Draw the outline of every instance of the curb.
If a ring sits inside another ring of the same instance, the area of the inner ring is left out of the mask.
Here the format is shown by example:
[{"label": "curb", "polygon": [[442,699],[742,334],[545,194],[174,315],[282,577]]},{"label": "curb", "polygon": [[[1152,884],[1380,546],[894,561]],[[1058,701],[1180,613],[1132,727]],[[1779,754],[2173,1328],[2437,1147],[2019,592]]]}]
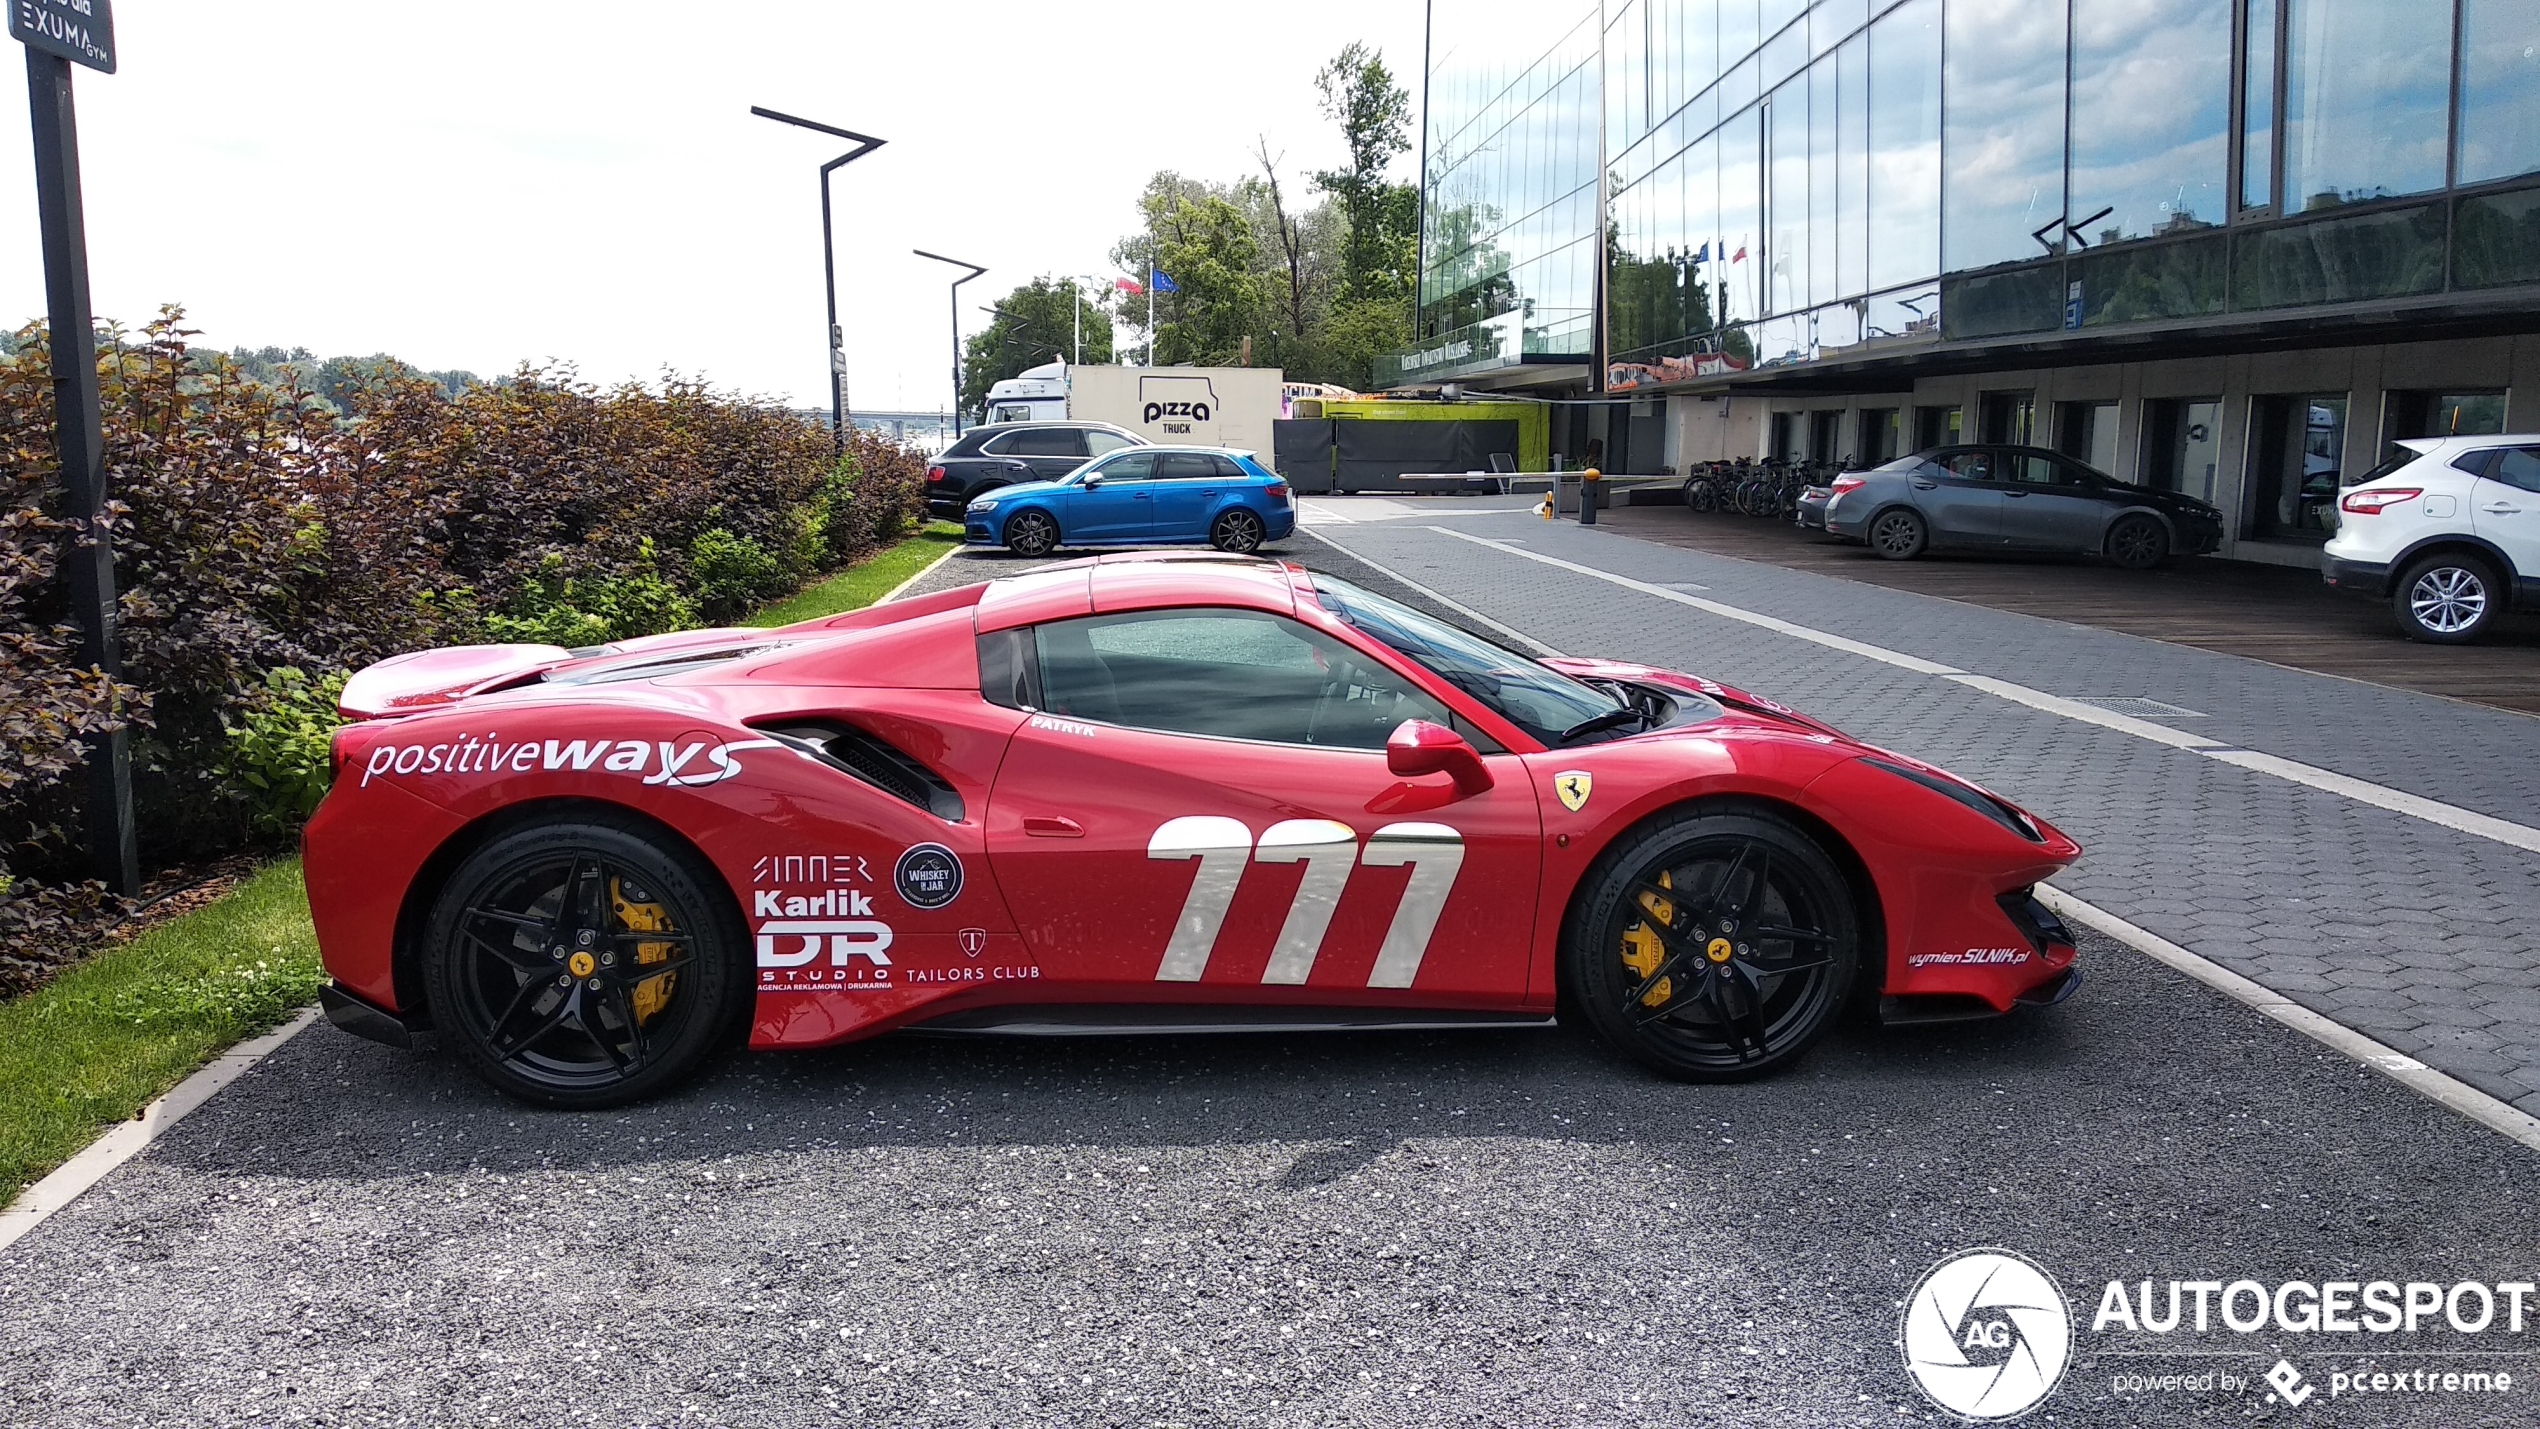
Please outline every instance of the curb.
[{"label": "curb", "polygon": [[318,1018],[318,1009],[306,1008],[274,1030],[221,1053],[148,1106],[132,1120],[121,1122],[44,1178],[30,1186],[0,1214],[0,1250],[4,1250],[120,1166],[133,1159],[169,1129]]},{"label": "curb", "polygon": [[2100,932],[2347,1057],[2383,1073],[2416,1092],[2535,1151],[2540,1151],[2540,1119],[2323,1015],[2103,909],[2042,883],[2037,895],[2056,913]]}]

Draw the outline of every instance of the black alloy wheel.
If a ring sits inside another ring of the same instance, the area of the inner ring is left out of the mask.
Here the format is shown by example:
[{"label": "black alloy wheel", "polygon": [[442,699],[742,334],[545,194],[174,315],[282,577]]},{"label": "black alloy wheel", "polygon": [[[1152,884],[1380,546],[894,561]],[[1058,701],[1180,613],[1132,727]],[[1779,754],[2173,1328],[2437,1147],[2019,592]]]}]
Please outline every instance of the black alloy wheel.
[{"label": "black alloy wheel", "polygon": [[1235,507],[1223,512],[1212,524],[1209,536],[1210,544],[1218,550],[1235,554],[1250,554],[1258,550],[1263,543],[1265,528],[1260,517],[1247,508]]},{"label": "black alloy wheel", "polygon": [[1887,560],[1908,560],[1920,556],[1928,546],[1928,525],[1919,512],[1907,507],[1894,507],[1882,512],[1872,520],[1867,532],[1868,543],[1877,555]]},{"label": "black alloy wheel", "polygon": [[1746,1080],[1774,1071],[1801,1055],[1831,1025],[1850,996],[1860,957],[1859,921],[1846,882],[1826,852],[1799,829],[1765,812],[1694,812],[1643,827],[1609,849],[1585,882],[1564,931],[1563,968],[1572,1002],[1603,1040],[1628,1057],[1671,1079],[1710,1082]]},{"label": "black alloy wheel", "polygon": [[2446,553],[2428,557],[2409,566],[2393,590],[2393,612],[2402,633],[2411,639],[2433,643],[2463,644],[2481,638],[2494,623],[2503,587],[2497,575],[2485,562],[2466,556]]},{"label": "black alloy wheel", "polygon": [[641,1099],[683,1079],[740,1028],[752,994],[746,936],[718,879],[686,850],[664,848],[657,835],[612,823],[573,821],[529,826],[498,837],[465,860],[444,886],[427,925],[424,969],[434,1021],[476,1072],[500,1090],[528,1101],[569,1108],[603,1107]]},{"label": "black alloy wheel", "polygon": [[1028,509],[1016,514],[1007,521],[1004,532],[1004,544],[1013,554],[1028,558],[1044,557],[1055,550],[1059,541],[1059,532],[1056,522],[1045,512]]},{"label": "black alloy wheel", "polygon": [[2141,571],[2153,569],[2167,559],[2170,550],[2167,531],[2155,517],[2140,513],[2133,513],[2119,519],[2109,531],[2106,544],[2107,553],[2113,562],[2122,569]]}]

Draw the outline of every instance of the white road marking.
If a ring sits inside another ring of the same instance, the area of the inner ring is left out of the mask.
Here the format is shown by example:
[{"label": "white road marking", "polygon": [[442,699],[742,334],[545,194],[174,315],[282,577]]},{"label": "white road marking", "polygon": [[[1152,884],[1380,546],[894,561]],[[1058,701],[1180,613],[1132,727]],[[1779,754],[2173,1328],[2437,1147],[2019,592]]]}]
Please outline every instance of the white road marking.
[{"label": "white road marking", "polygon": [[2088,926],[2266,1016],[2346,1056],[2386,1074],[2415,1091],[2534,1150],[2540,1150],[2540,1119],[2297,1003],[2114,914],[2048,885],[2039,885],[2038,895],[2057,915]]},{"label": "white road marking", "polygon": [[1562,652],[1513,628],[1353,551],[1326,537],[1301,527],[1301,533],[1326,544],[1391,580],[1447,608],[1457,612],[1540,656],[1558,658]]},{"label": "white road marking", "polygon": [[1418,519],[1516,514],[1534,511],[1534,506],[1428,508],[1384,498],[1348,498],[1344,501],[1328,497],[1298,499],[1300,525],[1348,525]]},{"label": "white road marking", "polygon": [[2540,853],[2540,829],[2263,752],[2243,749],[2165,725],[2116,713],[1994,677],[1971,674],[1955,668],[1595,568],[1442,527],[1430,526],[1427,530],[1769,630],[1917,672],[1942,676],[1967,687],[2038,710],[2185,751],[2530,852]]},{"label": "white road marking", "polygon": [[1563,569],[1762,628],[1924,674],[1951,675],[1961,673],[1954,667],[1885,649],[1685,593],[1663,585],[1635,580],[1497,541],[1431,525],[1427,530]]},{"label": "white road marking", "polygon": [[320,1016],[315,1007],[302,1012],[272,1032],[229,1049],[145,1108],[138,1117],[117,1125],[57,1169],[25,1190],[0,1216],[0,1251],[7,1248],[121,1165],[131,1160],[171,1127]]}]

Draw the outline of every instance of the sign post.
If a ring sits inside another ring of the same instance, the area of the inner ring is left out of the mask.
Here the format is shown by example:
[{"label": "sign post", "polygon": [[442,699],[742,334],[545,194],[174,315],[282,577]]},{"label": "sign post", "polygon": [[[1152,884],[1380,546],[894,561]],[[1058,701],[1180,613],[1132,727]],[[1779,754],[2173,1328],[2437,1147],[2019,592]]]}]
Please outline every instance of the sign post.
[{"label": "sign post", "polygon": [[[70,529],[65,561],[80,640],[79,660],[109,677],[120,676],[116,587],[109,531],[102,524],[106,506],[99,385],[88,276],[71,73],[73,63],[111,74],[116,66],[110,0],[0,0],[6,7],[10,36],[25,45],[42,247],[45,266],[58,453]],[[121,729],[93,739],[89,759],[88,833],[93,875],[126,897],[140,890],[128,735]]]}]

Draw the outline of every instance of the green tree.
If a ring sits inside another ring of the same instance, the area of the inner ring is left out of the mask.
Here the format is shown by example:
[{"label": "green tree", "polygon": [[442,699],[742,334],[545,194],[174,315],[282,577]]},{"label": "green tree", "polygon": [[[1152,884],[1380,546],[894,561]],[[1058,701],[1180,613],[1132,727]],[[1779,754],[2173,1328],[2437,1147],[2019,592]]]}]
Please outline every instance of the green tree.
[{"label": "green tree", "polygon": [[1318,73],[1315,80],[1323,114],[1339,126],[1350,159],[1346,168],[1317,172],[1314,183],[1340,200],[1349,229],[1342,254],[1341,286],[1348,298],[1367,299],[1408,296],[1415,264],[1404,261],[1404,239],[1417,252],[1417,190],[1387,181],[1387,172],[1394,160],[1409,148],[1412,112],[1409,92],[1396,81],[1379,53],[1353,41]]},{"label": "green tree", "polygon": [[1073,359],[1078,319],[1082,324],[1084,362],[1100,364],[1114,360],[1111,321],[1099,294],[1078,283],[1045,275],[1010,291],[994,304],[994,317],[986,328],[970,336],[964,343],[963,386],[965,410],[975,418],[984,412],[984,399],[993,384],[1053,359]]}]

